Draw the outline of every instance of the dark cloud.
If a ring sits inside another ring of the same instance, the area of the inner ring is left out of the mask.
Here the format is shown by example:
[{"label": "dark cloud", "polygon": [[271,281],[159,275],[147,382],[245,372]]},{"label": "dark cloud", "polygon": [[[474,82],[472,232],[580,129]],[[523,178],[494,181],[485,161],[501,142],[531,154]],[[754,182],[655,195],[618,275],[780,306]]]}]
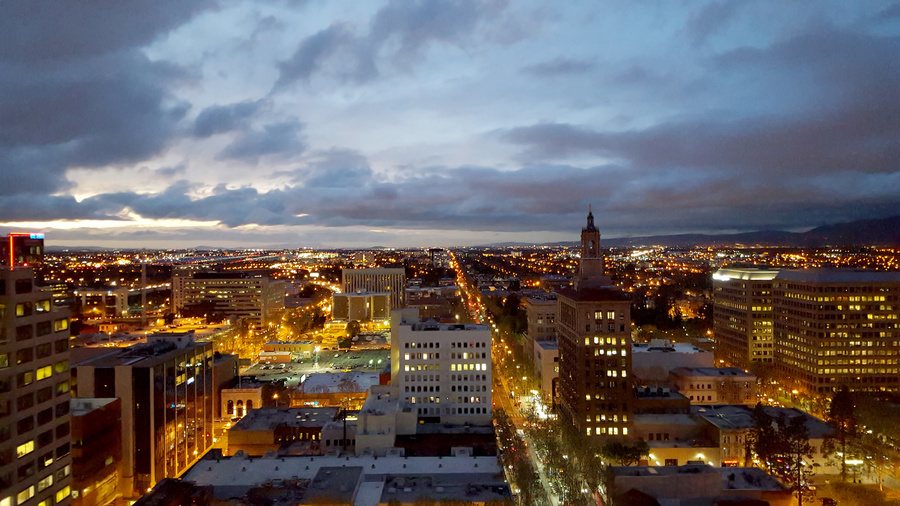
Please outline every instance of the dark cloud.
[{"label": "dark cloud", "polygon": [[[57,196],[47,195],[42,192],[28,193],[23,192],[16,194],[0,194],[0,214],[5,222],[28,221],[61,220],[97,219],[106,220],[118,220],[119,218],[106,212],[107,207],[93,202],[79,202],[72,196]],[[119,206],[112,206],[113,210]]]},{"label": "dark cloud", "polygon": [[[744,47],[716,57],[710,71],[730,74],[737,78],[758,80],[762,78],[771,79],[771,93],[784,96],[811,109],[842,107],[879,107],[883,104],[895,104],[900,87],[900,38],[875,36],[862,33],[851,33],[828,27],[824,27],[804,32],[765,48]],[[802,90],[807,101],[797,96],[797,90]]]},{"label": "dark cloud", "polygon": [[205,138],[217,134],[231,131],[247,125],[249,118],[259,110],[262,103],[261,101],[245,101],[239,103],[221,106],[217,105],[206,108],[196,118],[193,131],[195,137]]},{"label": "dark cloud", "polygon": [[137,52],[126,52],[63,65],[57,67],[25,70],[0,64],[0,107],[4,117],[0,125],[0,165],[3,169],[1,178],[8,184],[0,185],[0,194],[10,194],[22,191],[38,191],[37,185],[49,194],[67,187],[65,172],[70,167],[100,167],[105,165],[140,161],[162,150],[174,133],[178,122],[186,114],[187,106],[172,101],[167,91],[168,84],[183,78],[178,69],[166,64],[151,62]]},{"label": "dark cloud", "polygon": [[155,170],[156,173],[162,176],[168,177],[172,177],[178,175],[183,175],[186,173],[188,165],[185,161],[174,166],[161,167]]},{"label": "dark cloud", "polygon": [[766,177],[777,177],[783,174],[811,175],[850,171],[869,173],[896,172],[900,166],[900,109],[900,40],[842,33],[825,30],[798,36],[768,48],[736,50],[717,58],[714,70],[740,78],[747,76],[777,76],[779,87],[769,93],[791,95],[802,89],[809,106],[798,111],[795,99],[794,110],[780,114],[729,116],[696,114],[689,117],[678,117],[641,130],[621,131],[602,131],[570,124],[550,123],[510,129],[501,135],[502,140],[527,147],[520,159],[527,160],[561,160],[586,154],[613,159],[637,169],[662,167],[702,171],[721,171]]},{"label": "dark cloud", "polygon": [[[381,75],[377,59],[384,58],[398,68],[407,71],[424,58],[425,51],[433,44],[439,43],[460,47],[467,47],[480,41],[508,44],[522,37],[506,37],[499,39],[477,36],[483,24],[489,33],[489,22],[499,20],[508,2],[493,0],[458,0],[448,1],[436,0],[400,1],[394,0],[377,12],[370,22],[368,34],[357,34],[351,25],[338,22],[302,40],[290,58],[278,64],[280,75],[274,87],[276,91],[297,81],[308,82],[315,73],[323,72],[344,82],[367,82]],[[511,33],[515,20],[504,19],[504,30]]]},{"label": "dark cloud", "polygon": [[174,100],[168,89],[188,76],[184,70],[167,63],[149,60],[138,48],[191,19],[193,14],[210,6],[210,2],[157,2],[139,5],[101,0],[90,4],[16,1],[4,2],[0,10],[0,110],[3,116],[0,127],[0,196],[22,193],[51,194],[71,187],[65,172],[72,167],[97,167],[138,162],[160,152],[168,143],[189,106]]},{"label": "dark cloud", "polygon": [[178,0],[161,0],[150,2],[121,2],[114,0],[97,0],[89,2],[58,2],[51,0],[10,0],[3,3],[0,9],[0,62],[16,62],[31,66],[46,64],[45,60],[53,61],[84,58],[142,46],[190,20],[195,14],[215,6],[215,2],[208,0],[185,2]]},{"label": "dark cloud", "polygon": [[[56,212],[72,216],[116,216],[128,211],[149,219],[173,218],[219,222],[231,228],[249,225],[396,228],[436,231],[449,230],[531,232],[564,230],[581,221],[588,204],[592,204],[599,224],[607,234],[673,233],[685,231],[816,226],[823,223],[888,214],[898,205],[899,174],[838,174],[813,178],[788,173],[779,178],[758,178],[721,171],[705,173],[674,169],[638,170],[612,165],[581,168],[565,165],[532,165],[508,172],[486,167],[430,167],[391,181],[370,174],[364,164],[328,164],[353,153],[338,153],[322,156],[319,164],[306,170],[308,180],[263,193],[251,187],[230,188],[220,184],[200,198],[189,196],[204,192],[195,184],[179,181],[157,194],[115,193],[94,196],[76,205],[71,201],[48,202],[38,215],[51,220]],[[341,184],[326,184],[329,174]]]},{"label": "dark cloud", "polygon": [[881,11],[878,15],[879,18],[888,20],[900,17],[900,3],[894,3]]},{"label": "dark cloud", "polygon": [[712,2],[704,6],[690,15],[686,23],[685,29],[690,39],[694,45],[700,45],[706,42],[708,38],[724,28],[743,4],[740,0],[727,0],[719,2]]},{"label": "dark cloud", "polygon": [[304,124],[298,121],[287,121],[265,125],[261,130],[253,130],[241,133],[237,138],[222,150],[218,157],[220,159],[232,159],[254,164],[258,163],[259,159],[264,156],[270,155],[286,159],[303,153],[307,147],[303,134]]},{"label": "dark cloud", "polygon": [[373,173],[366,158],[356,151],[335,148],[330,150],[317,153],[304,167],[296,170],[289,174],[294,182],[299,183],[308,188],[327,188],[360,187],[372,182]]},{"label": "dark cloud", "polygon": [[562,75],[580,74],[589,71],[595,66],[593,62],[582,60],[569,59],[560,57],[549,61],[523,67],[521,70],[526,73],[542,77],[550,77]]},{"label": "dark cloud", "polygon": [[303,40],[295,52],[288,60],[278,63],[280,73],[279,78],[275,85],[275,89],[279,89],[290,83],[297,81],[308,82],[313,73],[321,68],[325,60],[335,54],[340,50],[355,43],[357,39],[345,24],[333,24],[327,28]]},{"label": "dark cloud", "polygon": [[392,39],[396,40],[397,56],[403,60],[420,59],[424,50],[433,42],[441,42],[458,46],[467,45],[474,29],[483,16],[497,13],[497,7],[506,7],[497,3],[468,0],[447,1],[443,0],[423,0],[415,2],[409,2],[393,0],[376,14],[372,20],[369,39],[375,46],[381,46]]}]

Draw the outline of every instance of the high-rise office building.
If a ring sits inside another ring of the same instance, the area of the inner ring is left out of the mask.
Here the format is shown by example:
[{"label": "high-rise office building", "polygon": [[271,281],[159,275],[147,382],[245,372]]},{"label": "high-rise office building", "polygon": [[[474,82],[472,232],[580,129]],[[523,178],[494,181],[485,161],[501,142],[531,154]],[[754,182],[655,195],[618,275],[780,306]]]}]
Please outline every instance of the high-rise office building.
[{"label": "high-rise office building", "polygon": [[119,398],[121,402],[122,466],[120,490],[125,498],[141,496],[163,478],[178,476],[205,454],[212,444],[213,402],[213,350],[210,342],[194,342],[191,335],[175,334],[148,335],[148,342],[125,348],[78,349],[73,355],[73,376],[77,379],[75,397],[100,398]]},{"label": "high-rise office building", "polygon": [[53,308],[51,292],[36,288],[33,270],[25,268],[0,269],[0,506],[71,504],[70,406],[69,337],[67,311]]},{"label": "high-rise office building", "polygon": [[774,363],[773,316],[772,285],[778,270],[762,268],[722,268],[713,274],[714,298],[714,335],[716,342],[716,354],[718,358],[733,366],[748,370],[756,363],[770,364]]},{"label": "high-rise office building", "polygon": [[173,307],[176,313],[182,313],[191,308],[202,308],[202,312],[218,313],[229,318],[243,318],[255,325],[266,325],[276,319],[285,308],[285,281],[272,280],[267,277],[238,273],[200,272],[186,276],[179,272],[173,278]]},{"label": "high-rise office building", "polygon": [[584,434],[603,438],[628,436],[632,422],[631,341],[630,297],[611,283],[610,278],[604,275],[602,254],[599,247],[600,233],[594,224],[592,212],[588,213],[587,226],[582,230],[580,266],[574,289],[563,290],[558,294],[559,314],[557,322],[559,346],[559,390],[561,415]]},{"label": "high-rise office building", "polygon": [[829,395],[844,385],[855,391],[877,391],[900,392],[900,283],[900,273],[850,270],[782,270],[773,279],[775,363],[778,375],[786,383],[802,391]]},{"label": "high-rise office building", "polygon": [[365,269],[342,269],[342,289],[344,293],[351,293],[359,290],[371,292],[385,292],[390,293],[391,308],[400,308],[405,306],[405,292],[406,276],[404,268],[367,268]]},{"label": "high-rise office building", "polygon": [[397,389],[397,398],[416,411],[420,420],[456,424],[470,423],[477,424],[489,424],[491,420],[492,397],[491,392],[491,333],[488,325],[462,324],[439,324],[432,321],[421,323],[417,309],[394,310],[391,315],[391,386]]},{"label": "high-rise office building", "polygon": [[4,241],[0,241],[0,264],[5,264],[11,267],[30,267],[35,268],[40,265],[43,260],[44,250],[44,233],[22,232],[13,232],[8,234]]}]

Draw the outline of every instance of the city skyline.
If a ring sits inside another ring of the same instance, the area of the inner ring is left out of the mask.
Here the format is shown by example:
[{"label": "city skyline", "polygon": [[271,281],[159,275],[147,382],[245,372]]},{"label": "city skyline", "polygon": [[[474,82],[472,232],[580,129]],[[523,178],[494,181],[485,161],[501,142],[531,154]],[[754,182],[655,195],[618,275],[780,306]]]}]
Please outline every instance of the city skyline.
[{"label": "city skyline", "polygon": [[603,238],[696,232],[714,233],[772,229],[800,231],[824,224],[895,215],[900,197],[900,64],[900,4],[892,2],[703,2],[687,6],[613,2],[602,5],[555,5],[543,2],[345,2],[233,1],[135,5],[6,3],[0,9],[0,168],[0,231],[38,229],[47,232],[48,246],[265,247],[461,246],[512,241],[535,243],[572,240],[571,228],[592,204]]}]

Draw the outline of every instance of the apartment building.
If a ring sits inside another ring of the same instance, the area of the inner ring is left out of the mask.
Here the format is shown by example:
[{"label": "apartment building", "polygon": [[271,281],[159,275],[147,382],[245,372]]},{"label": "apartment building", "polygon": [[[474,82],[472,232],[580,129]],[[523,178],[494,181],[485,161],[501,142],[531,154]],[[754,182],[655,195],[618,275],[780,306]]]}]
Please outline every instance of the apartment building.
[{"label": "apartment building", "polygon": [[462,324],[440,324],[433,322],[421,322],[416,308],[392,311],[391,326],[391,385],[396,389],[398,399],[416,411],[420,420],[434,422],[461,424],[468,422],[474,424],[489,424],[491,420],[491,333],[488,325]]},{"label": "apartment building", "polygon": [[36,288],[33,271],[28,268],[3,268],[0,272],[0,506],[31,504],[43,506],[71,503],[71,485],[72,477],[70,405],[69,338],[67,311],[53,307],[51,292]]}]

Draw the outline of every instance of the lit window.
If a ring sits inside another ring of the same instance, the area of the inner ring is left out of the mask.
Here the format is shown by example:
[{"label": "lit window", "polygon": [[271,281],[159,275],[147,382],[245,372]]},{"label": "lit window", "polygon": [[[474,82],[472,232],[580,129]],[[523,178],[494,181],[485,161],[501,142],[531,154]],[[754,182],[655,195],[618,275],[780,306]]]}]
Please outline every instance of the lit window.
[{"label": "lit window", "polygon": [[20,458],[34,451],[34,441],[32,440],[26,442],[22,444],[17,447],[17,458]]},{"label": "lit window", "polygon": [[61,502],[65,499],[70,495],[70,488],[71,487],[67,486],[62,489],[56,492],[56,501],[57,503]]},{"label": "lit window", "polygon": [[37,369],[36,376],[38,381],[51,377],[52,373],[52,368],[50,365]]},{"label": "lit window", "polygon": [[53,484],[53,475],[51,474],[44,478],[39,481],[37,485],[38,492],[42,491],[49,487]]},{"label": "lit window", "polygon": [[31,498],[35,495],[35,486],[30,486],[17,494],[17,504],[21,504]]}]

